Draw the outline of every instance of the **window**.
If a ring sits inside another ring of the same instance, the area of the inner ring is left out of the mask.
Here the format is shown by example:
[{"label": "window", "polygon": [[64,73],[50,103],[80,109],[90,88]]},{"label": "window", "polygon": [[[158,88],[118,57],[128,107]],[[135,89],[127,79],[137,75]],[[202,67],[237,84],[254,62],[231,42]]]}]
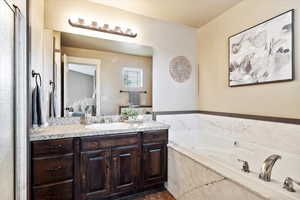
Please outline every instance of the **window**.
[{"label": "window", "polygon": [[124,68],[123,71],[123,83],[125,88],[142,88],[143,86],[143,71],[142,69],[134,68]]}]

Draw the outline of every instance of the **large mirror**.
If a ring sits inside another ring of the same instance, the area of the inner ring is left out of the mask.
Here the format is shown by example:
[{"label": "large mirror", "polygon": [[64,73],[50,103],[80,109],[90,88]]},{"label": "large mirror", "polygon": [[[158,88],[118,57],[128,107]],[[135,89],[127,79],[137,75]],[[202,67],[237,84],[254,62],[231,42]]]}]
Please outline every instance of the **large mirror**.
[{"label": "large mirror", "polygon": [[151,47],[103,39],[68,33],[55,32],[54,39],[59,41],[53,42],[54,46],[53,51],[54,58],[53,67],[53,77],[48,78],[54,82],[55,87],[53,87],[54,93],[52,102],[56,104],[51,106],[57,115],[50,117],[76,117],[81,116],[84,112],[93,116],[110,115],[117,115],[130,106],[137,110],[141,114],[148,114],[152,112],[152,58],[153,52]]}]

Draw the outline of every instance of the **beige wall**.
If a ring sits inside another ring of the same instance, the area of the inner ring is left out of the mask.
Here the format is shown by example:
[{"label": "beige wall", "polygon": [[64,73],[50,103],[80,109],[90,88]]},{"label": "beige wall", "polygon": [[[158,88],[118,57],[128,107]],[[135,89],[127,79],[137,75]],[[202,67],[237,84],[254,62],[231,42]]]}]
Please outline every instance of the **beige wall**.
[{"label": "beige wall", "polygon": [[[52,58],[52,52],[53,48],[52,43],[53,31],[48,29],[44,29],[44,0],[29,0],[29,18],[30,40],[30,55],[29,60],[31,70],[41,74],[42,80],[42,84],[43,94],[41,95],[43,110],[43,118],[47,120],[49,109],[49,94],[50,88],[49,83],[51,75],[49,75],[51,68],[53,59]],[[31,79],[31,87],[33,88],[35,87],[35,83],[34,79]]]},{"label": "beige wall", "polygon": [[152,105],[152,57],[146,57],[129,55],[118,53],[107,52],[91,50],[75,48],[67,47],[62,47],[62,53],[68,56],[81,57],[86,58],[101,59],[101,80],[100,85],[101,89],[101,114],[109,115],[110,114],[118,114],[119,105],[128,105],[128,93],[120,93],[120,90],[127,90],[123,87],[122,78],[122,68],[127,67],[142,68],[144,75],[144,88],[140,90],[147,90],[147,94],[141,94],[141,104],[148,105]]},{"label": "beige wall", "polygon": [[[198,35],[199,43],[199,62],[200,66],[199,73],[199,88],[200,94],[199,106],[200,110],[262,115],[271,116],[300,118],[300,81],[299,79],[300,71],[298,67],[300,57],[298,55],[297,51],[300,46],[300,42],[297,36],[300,34],[300,16],[298,12],[300,9],[300,0],[244,0],[239,4],[226,12],[206,25],[199,29]],[[228,87],[228,37],[246,29],[293,8],[296,9],[295,18],[295,48],[296,52],[295,56],[296,80],[292,82],[288,82],[249,86],[232,88]]]},{"label": "beige wall", "polygon": [[29,19],[30,26],[29,24],[30,38],[30,61],[31,69],[35,70],[37,72],[42,73],[43,71],[43,50],[44,22],[44,1],[42,0],[30,0],[29,3],[29,8],[30,12]]}]

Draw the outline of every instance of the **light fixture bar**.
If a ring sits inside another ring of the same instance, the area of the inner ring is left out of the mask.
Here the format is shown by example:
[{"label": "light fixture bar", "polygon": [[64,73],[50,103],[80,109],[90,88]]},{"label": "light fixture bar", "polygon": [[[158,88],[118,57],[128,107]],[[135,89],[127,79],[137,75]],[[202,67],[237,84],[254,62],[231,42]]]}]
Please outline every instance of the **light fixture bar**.
[{"label": "light fixture bar", "polygon": [[133,38],[137,37],[137,33],[133,33],[131,29],[128,28],[124,33],[121,28],[118,26],[117,25],[114,29],[110,29],[108,24],[104,24],[103,27],[98,26],[97,22],[94,21],[89,25],[84,24],[84,19],[80,18],[78,18],[78,22],[72,22],[72,21],[70,18],[68,21],[70,25],[77,28],[81,28],[95,31],[107,33],[112,34],[129,37]]}]

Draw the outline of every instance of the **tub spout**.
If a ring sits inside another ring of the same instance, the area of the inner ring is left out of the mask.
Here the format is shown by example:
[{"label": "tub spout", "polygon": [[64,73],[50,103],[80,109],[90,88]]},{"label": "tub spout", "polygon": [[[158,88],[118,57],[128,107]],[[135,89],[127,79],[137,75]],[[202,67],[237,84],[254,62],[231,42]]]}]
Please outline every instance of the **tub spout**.
[{"label": "tub spout", "polygon": [[262,166],[261,173],[259,174],[259,178],[267,182],[270,182],[271,181],[271,177],[272,169],[275,163],[278,159],[281,159],[281,156],[279,155],[274,154],[274,155],[269,156],[264,162]]}]

